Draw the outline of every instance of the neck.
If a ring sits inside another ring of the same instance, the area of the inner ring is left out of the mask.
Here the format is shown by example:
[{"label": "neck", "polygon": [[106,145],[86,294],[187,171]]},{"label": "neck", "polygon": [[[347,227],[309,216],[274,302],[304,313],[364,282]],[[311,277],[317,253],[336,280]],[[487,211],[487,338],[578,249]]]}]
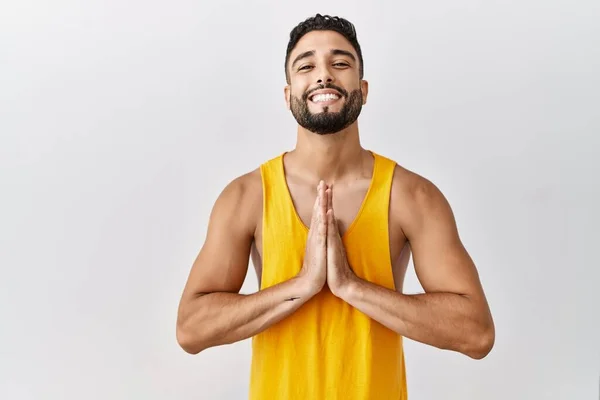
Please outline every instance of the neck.
[{"label": "neck", "polygon": [[311,132],[299,126],[297,136],[297,141],[295,149],[289,153],[294,163],[306,178],[317,181],[321,179],[328,183],[332,183],[342,180],[349,175],[354,175],[362,169],[364,158],[367,152],[361,145],[359,135],[357,121],[344,130],[333,134],[321,135]]}]

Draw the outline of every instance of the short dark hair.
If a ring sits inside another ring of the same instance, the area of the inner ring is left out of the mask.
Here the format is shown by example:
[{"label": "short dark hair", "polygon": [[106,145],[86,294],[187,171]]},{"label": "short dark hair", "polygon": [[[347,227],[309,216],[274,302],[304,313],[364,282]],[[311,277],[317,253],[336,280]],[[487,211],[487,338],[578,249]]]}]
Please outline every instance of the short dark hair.
[{"label": "short dark hair", "polygon": [[359,73],[360,79],[363,79],[364,74],[363,59],[360,45],[357,39],[356,31],[354,25],[349,21],[343,18],[335,16],[317,14],[301,22],[290,32],[290,38],[287,47],[285,62],[285,72],[286,80],[289,84],[289,76],[288,65],[290,54],[301,38],[309,32],[317,30],[329,30],[338,32],[346,38],[351,44],[357,53],[359,61]]}]

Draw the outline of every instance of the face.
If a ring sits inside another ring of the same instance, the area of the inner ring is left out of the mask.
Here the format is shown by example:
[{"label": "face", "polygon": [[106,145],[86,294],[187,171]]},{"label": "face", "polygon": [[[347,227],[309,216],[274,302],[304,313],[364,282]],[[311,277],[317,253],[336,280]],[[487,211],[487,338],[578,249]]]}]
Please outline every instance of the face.
[{"label": "face", "polygon": [[312,132],[324,135],[338,132],[353,124],[357,119],[366,100],[368,89],[368,85],[366,81],[360,79],[358,56],[351,44],[339,33],[332,31],[312,31],[302,37],[290,54],[288,68],[290,83],[285,88],[285,95],[288,108],[292,113],[299,125]]}]

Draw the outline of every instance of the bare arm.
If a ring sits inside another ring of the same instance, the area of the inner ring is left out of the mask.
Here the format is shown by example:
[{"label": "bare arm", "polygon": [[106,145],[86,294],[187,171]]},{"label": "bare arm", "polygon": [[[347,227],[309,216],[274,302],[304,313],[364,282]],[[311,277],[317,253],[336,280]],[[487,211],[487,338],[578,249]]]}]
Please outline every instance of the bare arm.
[{"label": "bare arm", "polygon": [[303,275],[249,295],[238,294],[247,274],[250,252],[256,225],[257,205],[261,206],[260,195],[256,196],[256,180],[252,181],[257,176],[246,175],[235,180],[225,188],[215,203],[210,219],[206,240],[191,269],[180,303],[177,324],[177,339],[181,347],[188,353],[196,354],[209,347],[233,343],[256,335],[292,313],[313,296],[316,290]]},{"label": "bare arm", "polygon": [[413,295],[405,295],[357,278],[352,280],[341,295],[350,304],[389,328],[408,338],[443,349],[457,351],[476,359],[483,358],[490,352],[494,342],[494,324],[475,265],[461,242],[450,206],[440,191],[430,182],[420,177],[413,177],[417,182],[408,193],[395,193],[398,206],[393,205],[391,218],[400,223],[412,249],[416,274],[426,293]]}]

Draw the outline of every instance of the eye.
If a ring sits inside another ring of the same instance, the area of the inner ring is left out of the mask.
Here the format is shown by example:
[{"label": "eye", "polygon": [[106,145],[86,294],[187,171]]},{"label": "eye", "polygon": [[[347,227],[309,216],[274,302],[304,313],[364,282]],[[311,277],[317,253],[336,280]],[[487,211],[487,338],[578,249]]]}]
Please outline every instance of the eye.
[{"label": "eye", "polygon": [[308,65],[306,65],[301,67],[297,70],[299,71],[306,70],[312,68],[312,66]]},{"label": "eye", "polygon": [[334,66],[343,67],[348,67],[351,66],[347,63],[343,62],[338,62],[333,64]]}]

